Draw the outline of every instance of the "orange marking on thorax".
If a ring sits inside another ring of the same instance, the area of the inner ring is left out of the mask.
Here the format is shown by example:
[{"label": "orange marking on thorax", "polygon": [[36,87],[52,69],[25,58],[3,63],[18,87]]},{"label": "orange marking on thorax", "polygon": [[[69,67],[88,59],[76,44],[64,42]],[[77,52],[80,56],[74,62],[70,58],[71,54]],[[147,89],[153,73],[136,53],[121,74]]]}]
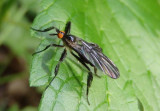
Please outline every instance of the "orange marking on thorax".
[{"label": "orange marking on thorax", "polygon": [[63,38],[65,32],[64,31],[61,31],[57,34],[58,38],[61,38],[59,39]]}]

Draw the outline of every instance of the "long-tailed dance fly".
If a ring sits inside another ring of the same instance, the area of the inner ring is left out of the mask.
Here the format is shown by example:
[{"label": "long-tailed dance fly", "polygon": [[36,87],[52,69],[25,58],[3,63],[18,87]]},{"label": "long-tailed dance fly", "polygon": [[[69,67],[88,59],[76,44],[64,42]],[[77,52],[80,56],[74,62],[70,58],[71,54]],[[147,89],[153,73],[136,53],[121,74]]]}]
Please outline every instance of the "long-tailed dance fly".
[{"label": "long-tailed dance fly", "polygon": [[87,87],[86,95],[88,104],[90,104],[88,99],[89,89],[90,86],[93,79],[93,74],[88,65],[88,64],[92,67],[94,68],[94,74],[99,77],[97,74],[97,69],[99,69],[109,76],[110,77],[114,79],[118,78],[120,75],[118,68],[115,65],[109,58],[102,53],[102,49],[96,44],[87,42],[84,40],[71,34],[70,33],[71,27],[71,23],[72,22],[68,21],[65,27],[65,31],[60,31],[58,28],[54,27],[50,27],[46,29],[42,30],[40,30],[32,28],[34,30],[40,32],[46,32],[51,30],[54,29],[56,30],[56,33],[52,33],[49,35],[53,36],[57,35],[57,37],[63,41],[63,45],[55,44],[51,44],[47,45],[44,49],[34,53],[32,54],[34,55],[36,54],[44,51],[50,47],[59,47],[64,48],[64,51],[62,53],[58,63],[55,68],[55,74],[53,78],[48,86],[49,86],[56,76],[57,76],[60,64],[63,62],[67,54],[67,48],[69,48],[70,53],[88,70]]}]

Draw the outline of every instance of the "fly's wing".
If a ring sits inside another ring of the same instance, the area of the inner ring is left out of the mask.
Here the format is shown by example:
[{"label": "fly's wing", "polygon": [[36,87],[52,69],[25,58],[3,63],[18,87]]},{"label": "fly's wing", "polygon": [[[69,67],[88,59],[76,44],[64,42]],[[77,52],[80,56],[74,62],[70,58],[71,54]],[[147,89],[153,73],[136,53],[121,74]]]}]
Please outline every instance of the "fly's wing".
[{"label": "fly's wing", "polygon": [[74,49],[75,49],[84,57],[89,61],[96,67],[101,70],[106,74],[110,76],[110,77],[115,79],[119,77],[120,76],[119,71],[118,69],[110,59],[102,53],[102,49],[96,44],[86,42],[81,39],[80,39],[78,43],[77,41],[77,47],[74,47]]}]

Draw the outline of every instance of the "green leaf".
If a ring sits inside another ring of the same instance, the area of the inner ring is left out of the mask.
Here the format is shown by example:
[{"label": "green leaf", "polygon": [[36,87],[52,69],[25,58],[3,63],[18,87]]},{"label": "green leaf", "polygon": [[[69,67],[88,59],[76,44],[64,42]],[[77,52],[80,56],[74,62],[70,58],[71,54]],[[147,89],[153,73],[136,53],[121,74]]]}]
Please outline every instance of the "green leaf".
[{"label": "green leaf", "polygon": [[[160,63],[160,22],[160,8],[159,1],[147,0],[148,1],[142,0],[141,1],[135,0],[83,0],[42,0],[41,3],[42,10],[35,20],[32,27],[39,29],[44,29],[53,25],[63,30],[67,21],[71,21],[72,23],[71,34],[75,35],[89,42],[97,43],[101,48],[102,46],[104,54],[108,56],[118,66],[121,75],[119,79],[112,79],[100,72],[97,73],[103,76],[100,78],[94,77],[91,88],[90,87],[89,100],[91,105],[88,105],[86,99],[86,86],[87,72],[85,68],[79,63],[68,53],[67,57],[63,63],[61,64],[59,72],[57,76],[46,91],[44,91],[39,108],[40,111],[113,111],[160,111],[160,69],[159,67]],[[51,48],[46,51],[34,56],[31,69],[30,82],[30,86],[39,86],[48,84],[54,75],[54,69],[56,64],[57,64],[63,49],[55,48]],[[42,50],[47,44],[53,43],[62,44],[58,38],[54,37],[53,38],[48,36],[49,33],[36,33],[32,31],[32,35],[38,37],[43,37],[43,40],[37,50]]]}]

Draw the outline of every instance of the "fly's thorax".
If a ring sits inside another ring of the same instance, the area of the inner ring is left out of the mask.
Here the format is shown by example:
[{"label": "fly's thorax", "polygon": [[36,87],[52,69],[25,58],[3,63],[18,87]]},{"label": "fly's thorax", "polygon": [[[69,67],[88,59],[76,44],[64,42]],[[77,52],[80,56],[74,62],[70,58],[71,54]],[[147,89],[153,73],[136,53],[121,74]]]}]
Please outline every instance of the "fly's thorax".
[{"label": "fly's thorax", "polygon": [[73,42],[72,43],[76,42],[76,38],[72,35],[67,35],[65,39],[69,42]]},{"label": "fly's thorax", "polygon": [[65,45],[69,47],[74,47],[76,44],[76,37],[72,35],[65,35],[63,39],[62,39]]}]

